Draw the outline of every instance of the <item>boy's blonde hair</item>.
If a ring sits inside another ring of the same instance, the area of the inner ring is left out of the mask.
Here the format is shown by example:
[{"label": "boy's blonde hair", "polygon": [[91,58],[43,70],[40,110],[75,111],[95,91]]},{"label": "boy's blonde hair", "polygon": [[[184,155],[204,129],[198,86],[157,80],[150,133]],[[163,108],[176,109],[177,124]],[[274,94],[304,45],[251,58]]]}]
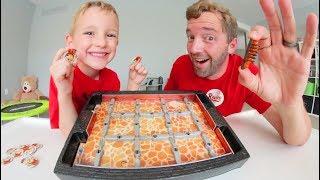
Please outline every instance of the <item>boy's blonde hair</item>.
[{"label": "boy's blonde hair", "polygon": [[80,15],[84,14],[89,8],[94,7],[99,7],[101,10],[106,12],[107,13],[111,12],[115,14],[118,21],[118,15],[115,9],[111,4],[101,1],[90,1],[83,4],[82,4],[73,17],[72,23],[70,31],[70,34],[73,34],[74,32],[76,23]]},{"label": "boy's blonde hair", "polygon": [[188,7],[186,12],[186,16],[187,20],[189,20],[193,18],[195,19],[199,18],[202,13],[207,12],[219,13],[221,15],[222,19],[221,21],[222,25],[222,31],[227,33],[227,38],[229,43],[235,38],[237,37],[237,33],[238,27],[236,19],[230,12],[229,9],[226,8],[210,0],[199,0],[199,1]]}]

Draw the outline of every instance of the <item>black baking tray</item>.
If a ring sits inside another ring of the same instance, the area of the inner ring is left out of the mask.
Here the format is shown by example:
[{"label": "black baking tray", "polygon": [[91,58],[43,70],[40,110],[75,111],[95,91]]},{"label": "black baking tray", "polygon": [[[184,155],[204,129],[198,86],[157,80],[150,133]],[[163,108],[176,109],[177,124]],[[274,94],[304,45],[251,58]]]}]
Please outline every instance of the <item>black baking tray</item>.
[{"label": "black baking tray", "polygon": [[[162,178],[185,179],[199,179],[211,177],[224,173],[242,166],[250,156],[246,149],[232,129],[225,120],[223,116],[217,111],[214,105],[204,93],[197,91],[119,91],[115,92],[107,91],[102,92],[100,91],[92,95],[82,110],[66,141],[57,161],[53,172],[61,179],[155,179]],[[128,168],[124,169],[114,168],[109,168],[78,166],[73,164],[79,144],[86,142],[88,135],[86,130],[96,105],[102,102],[103,95],[113,96],[122,95],[142,95],[159,94],[157,95],[178,94],[184,95],[192,93],[196,95],[203,105],[214,121],[216,127],[220,129],[224,137],[230,146],[233,153],[228,155],[206,160],[171,166],[146,168]]]}]

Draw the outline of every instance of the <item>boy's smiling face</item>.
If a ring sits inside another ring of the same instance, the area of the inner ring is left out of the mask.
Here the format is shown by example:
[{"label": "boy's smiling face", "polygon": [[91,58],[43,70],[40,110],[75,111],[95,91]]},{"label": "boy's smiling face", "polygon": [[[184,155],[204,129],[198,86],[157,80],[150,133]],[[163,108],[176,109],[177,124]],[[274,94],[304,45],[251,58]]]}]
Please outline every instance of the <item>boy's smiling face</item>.
[{"label": "boy's smiling face", "polygon": [[67,36],[67,44],[69,48],[73,48],[77,50],[77,54],[80,60],[84,64],[89,68],[89,66],[93,70],[101,70],[114,58],[118,44],[119,24],[117,16],[112,12],[107,12],[102,10],[98,7],[91,7],[78,17],[76,22],[74,32]]}]

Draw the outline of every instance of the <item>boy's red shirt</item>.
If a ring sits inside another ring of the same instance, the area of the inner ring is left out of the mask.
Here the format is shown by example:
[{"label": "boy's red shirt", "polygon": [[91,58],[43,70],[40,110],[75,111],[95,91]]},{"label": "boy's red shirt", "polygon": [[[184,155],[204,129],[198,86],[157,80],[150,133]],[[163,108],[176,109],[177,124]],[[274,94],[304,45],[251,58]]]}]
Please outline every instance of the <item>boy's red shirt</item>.
[{"label": "boy's red shirt", "polygon": [[[85,104],[92,94],[97,91],[120,91],[120,82],[118,77],[116,73],[110,69],[106,68],[100,70],[99,76],[99,80],[95,80],[82,73],[80,69],[77,66],[74,70],[73,88],[72,95],[73,103],[78,114],[79,114]],[[59,128],[59,106],[57,96],[57,89],[52,77],[50,77],[49,98],[49,112],[50,122],[51,128]]]}]

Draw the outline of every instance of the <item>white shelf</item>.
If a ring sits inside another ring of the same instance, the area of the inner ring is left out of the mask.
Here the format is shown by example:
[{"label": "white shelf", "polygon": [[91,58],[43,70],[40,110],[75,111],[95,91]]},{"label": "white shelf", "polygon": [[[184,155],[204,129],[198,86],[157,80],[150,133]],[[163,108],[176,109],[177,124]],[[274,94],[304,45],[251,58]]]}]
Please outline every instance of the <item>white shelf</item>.
[{"label": "white shelf", "polygon": [[[306,108],[309,114],[316,117],[319,117],[319,94],[317,94],[319,90],[318,91],[319,87],[319,39],[317,39],[316,42],[313,56],[311,60],[311,65],[310,69],[309,80],[308,81],[313,83],[314,85],[314,87],[312,95],[308,94],[305,94],[304,97],[304,102],[306,106]],[[299,43],[298,50],[301,51],[303,43],[303,41],[299,41]]]}]

